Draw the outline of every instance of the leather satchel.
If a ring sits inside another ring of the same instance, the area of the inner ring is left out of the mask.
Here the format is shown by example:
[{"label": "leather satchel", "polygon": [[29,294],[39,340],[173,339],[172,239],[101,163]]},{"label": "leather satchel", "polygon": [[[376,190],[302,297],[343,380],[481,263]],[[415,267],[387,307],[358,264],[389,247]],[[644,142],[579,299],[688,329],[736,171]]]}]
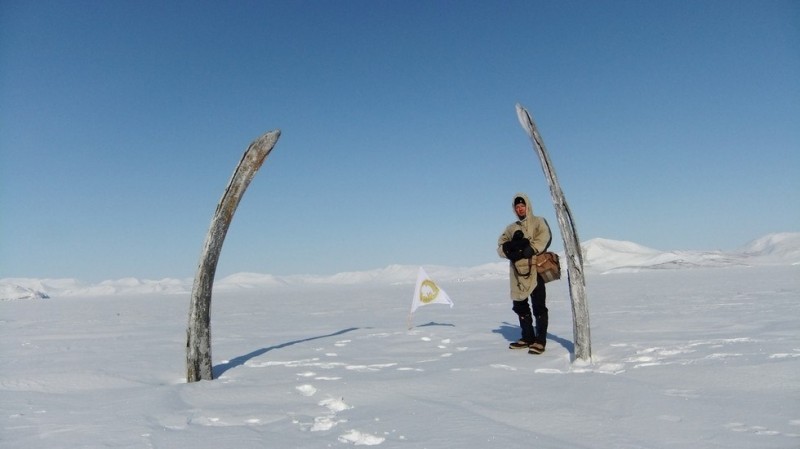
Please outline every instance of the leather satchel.
[{"label": "leather satchel", "polygon": [[545,283],[560,279],[561,272],[559,256],[555,253],[551,252],[544,252],[529,258],[522,259],[512,262],[517,275],[525,278],[530,277],[534,269],[541,276]]},{"label": "leather satchel", "polygon": [[544,252],[535,256],[535,261],[537,273],[541,276],[545,283],[560,279],[561,275],[561,271],[559,257],[556,253],[550,252]]}]

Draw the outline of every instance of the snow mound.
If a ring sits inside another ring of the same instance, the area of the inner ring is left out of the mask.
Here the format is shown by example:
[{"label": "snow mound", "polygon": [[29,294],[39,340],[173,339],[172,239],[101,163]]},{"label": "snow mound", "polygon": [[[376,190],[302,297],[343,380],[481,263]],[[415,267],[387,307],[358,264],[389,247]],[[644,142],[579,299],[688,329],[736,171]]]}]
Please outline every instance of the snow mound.
[{"label": "snow mound", "polygon": [[216,287],[227,289],[256,288],[254,287],[268,286],[285,285],[286,282],[272,275],[268,275],[255,273],[244,272],[231,275],[224,278],[215,283]]},{"label": "snow mound", "polygon": [[124,278],[117,280],[103,281],[95,287],[90,287],[85,290],[90,291],[95,290],[100,294],[138,294],[161,293],[169,293],[178,294],[187,292],[186,280],[167,278],[160,280],[141,280],[134,278]]},{"label": "snow mound", "polygon": [[585,266],[588,270],[606,273],[615,272],[635,272],[645,270],[691,268],[766,265],[794,265],[800,263],[800,233],[779,233],[765,236],[751,242],[743,248],[734,252],[712,251],[662,251],[642,246],[632,242],[597,239],[589,240],[582,245]]},{"label": "snow mound", "polygon": [[47,294],[41,291],[14,284],[0,284],[0,300],[16,300],[39,299],[45,299],[50,297]]},{"label": "snow mound", "polygon": [[173,294],[189,293],[191,286],[191,280],[183,280],[167,278],[160,280],[141,280],[134,278],[125,278],[117,280],[108,280],[95,284],[84,284],[73,278],[55,279],[8,278],[0,280],[0,300],[27,299],[36,299],[54,297],[86,296],[130,295],[160,293]]},{"label": "snow mound", "polygon": [[658,258],[661,253],[657,250],[642,246],[633,242],[609,240],[607,239],[597,238],[589,240],[582,245],[583,256],[585,265],[593,267],[600,267],[608,269],[616,267],[627,266],[638,266],[651,263],[653,260]]},{"label": "snow mound", "polygon": [[800,263],[800,233],[778,233],[768,235],[752,241],[739,250],[740,255],[769,260],[782,261],[790,262],[792,265]]},{"label": "snow mound", "polygon": [[344,285],[365,284],[379,282],[393,284],[405,281],[410,278],[415,278],[416,274],[416,267],[404,265],[391,265],[384,268],[359,272],[345,272],[336,274],[329,276],[299,276],[294,279],[313,284],[329,284]]}]

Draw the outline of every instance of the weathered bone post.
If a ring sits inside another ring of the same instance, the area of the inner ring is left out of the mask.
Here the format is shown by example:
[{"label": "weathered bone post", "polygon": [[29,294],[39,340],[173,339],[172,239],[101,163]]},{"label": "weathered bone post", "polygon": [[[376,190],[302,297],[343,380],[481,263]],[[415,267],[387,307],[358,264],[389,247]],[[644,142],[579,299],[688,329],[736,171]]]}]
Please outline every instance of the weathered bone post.
[{"label": "weathered bone post", "polygon": [[539,158],[546,178],[548,182],[564,245],[566,259],[573,318],[573,331],[575,343],[575,357],[585,361],[591,361],[591,343],[588,305],[586,297],[584,271],[582,251],[572,214],[557,179],[554,168],[543,141],[531,116],[523,106],[517,103],[516,108],[519,121],[531,139],[534,148]]},{"label": "weathered bone post", "polygon": [[186,357],[187,382],[213,379],[211,351],[210,316],[212,289],[217,265],[223,242],[236,209],[247,187],[274,147],[280,135],[280,130],[274,130],[263,135],[250,144],[236,168],[218,204],[205,240],[193,285],[187,330]]}]

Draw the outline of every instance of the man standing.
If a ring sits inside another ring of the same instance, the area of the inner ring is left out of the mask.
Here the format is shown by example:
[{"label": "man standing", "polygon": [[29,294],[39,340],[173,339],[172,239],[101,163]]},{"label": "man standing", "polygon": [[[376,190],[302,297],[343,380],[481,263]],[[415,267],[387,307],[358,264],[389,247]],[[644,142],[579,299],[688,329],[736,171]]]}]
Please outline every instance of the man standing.
[{"label": "man standing", "polygon": [[[551,234],[549,226],[544,218],[533,215],[532,206],[526,194],[518,192],[514,197],[513,208],[518,220],[508,225],[499,238],[497,251],[500,257],[510,259],[510,285],[513,310],[518,316],[522,334],[521,339],[508,345],[510,349],[527,349],[530,354],[540,354],[545,351],[548,322],[548,310],[546,306],[546,293],[544,280],[537,274],[533,258],[538,254],[547,250],[551,242]],[[532,325],[535,318],[535,331]],[[529,307],[528,300],[529,296],[531,302]]]}]

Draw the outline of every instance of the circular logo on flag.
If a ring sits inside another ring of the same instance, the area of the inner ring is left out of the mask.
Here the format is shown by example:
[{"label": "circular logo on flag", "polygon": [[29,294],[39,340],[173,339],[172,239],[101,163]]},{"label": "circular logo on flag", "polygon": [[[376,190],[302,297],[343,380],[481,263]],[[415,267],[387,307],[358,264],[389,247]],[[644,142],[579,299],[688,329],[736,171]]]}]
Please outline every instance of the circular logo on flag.
[{"label": "circular logo on flag", "polygon": [[439,293],[439,287],[432,281],[426,278],[422,283],[420,287],[420,301],[424,304],[430,303],[435,300]]}]

